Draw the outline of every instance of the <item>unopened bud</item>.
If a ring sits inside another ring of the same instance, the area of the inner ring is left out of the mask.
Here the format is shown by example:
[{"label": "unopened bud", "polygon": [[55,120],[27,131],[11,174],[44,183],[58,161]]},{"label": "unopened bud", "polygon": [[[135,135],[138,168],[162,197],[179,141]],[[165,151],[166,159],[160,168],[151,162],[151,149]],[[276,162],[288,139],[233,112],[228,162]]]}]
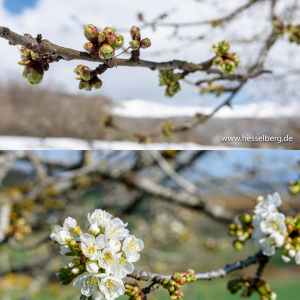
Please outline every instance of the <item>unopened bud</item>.
[{"label": "unopened bud", "polygon": [[111,46],[116,50],[120,49],[124,44],[124,37],[120,34],[116,34],[117,39],[116,40]]},{"label": "unopened bud", "polygon": [[83,70],[81,74],[79,75],[81,76],[83,80],[88,81],[93,77],[93,75],[90,70]]},{"label": "unopened bud", "polygon": [[95,51],[95,46],[90,42],[86,43],[83,45],[83,46],[85,50],[89,53],[93,51],[94,49]]},{"label": "unopened bud", "polygon": [[99,49],[99,54],[100,58],[104,59],[108,59],[114,57],[115,53],[115,51],[110,45],[106,44],[102,45]]},{"label": "unopened bud", "polygon": [[20,50],[21,54],[21,58],[22,60],[26,60],[31,59],[31,50],[28,49],[23,46],[21,46]]},{"label": "unopened bud", "polygon": [[89,82],[82,80],[79,82],[79,86],[78,87],[80,90],[85,89],[89,86]]},{"label": "unopened bud", "polygon": [[104,33],[102,32],[100,32],[98,36],[98,41],[99,43],[103,43],[105,41],[106,37]]},{"label": "unopened bud", "polygon": [[84,34],[89,41],[92,42],[96,41],[99,33],[97,28],[94,25],[90,24],[84,27]]},{"label": "unopened bud", "polygon": [[229,48],[230,48],[230,44],[225,40],[219,43],[219,52],[222,54],[226,54],[224,53],[228,52]]},{"label": "unopened bud", "polygon": [[238,240],[234,242],[234,245],[235,249],[239,251],[243,249],[244,243],[241,241]]},{"label": "unopened bud", "polygon": [[74,275],[78,275],[82,270],[83,272],[84,267],[80,265],[79,266],[72,269],[71,271]]},{"label": "unopened bud", "polygon": [[138,40],[133,40],[129,43],[131,45],[129,46],[133,49],[131,50],[138,50],[140,47],[140,41]]},{"label": "unopened bud", "polygon": [[246,213],[243,215],[243,221],[246,223],[250,223],[252,220],[252,218],[250,214]]},{"label": "unopened bud", "polygon": [[28,79],[35,84],[39,84],[42,80],[43,79],[43,75],[38,72],[38,71],[31,69],[30,69],[27,76]]},{"label": "unopened bud", "polygon": [[80,260],[78,259],[74,259],[68,263],[68,267],[71,269],[79,265],[80,264]]},{"label": "unopened bud", "polygon": [[105,37],[109,37],[111,35],[115,34],[115,30],[113,28],[109,27],[105,27],[103,31],[103,33],[107,36]]},{"label": "unopened bud", "polygon": [[142,40],[141,41],[141,47],[143,48],[147,48],[151,46],[151,43],[150,39],[146,38]]},{"label": "unopened bud", "polygon": [[136,39],[140,40],[141,37],[140,30],[138,27],[134,26],[132,26],[131,29],[130,33],[132,38],[132,39]]},{"label": "unopened bud", "polygon": [[31,58],[34,60],[38,60],[40,58],[39,54],[32,51],[31,52]]},{"label": "unopened bud", "polygon": [[100,89],[101,88],[103,83],[102,82],[98,77],[94,77],[94,78],[91,83],[92,84],[92,88],[96,89]]},{"label": "unopened bud", "polygon": [[108,36],[107,38],[107,42],[111,47],[117,40],[117,35],[113,34],[112,34]]},{"label": "unopened bud", "polygon": [[88,233],[93,235],[97,235],[100,231],[99,227],[95,224],[91,224],[93,225],[90,225],[88,232]]},{"label": "unopened bud", "polygon": [[290,193],[293,195],[297,195],[300,191],[300,185],[293,185],[295,186],[291,186],[289,189]]},{"label": "unopened bud", "polygon": [[24,68],[22,75],[22,76],[25,80],[26,78],[27,80],[28,70],[27,68]]}]

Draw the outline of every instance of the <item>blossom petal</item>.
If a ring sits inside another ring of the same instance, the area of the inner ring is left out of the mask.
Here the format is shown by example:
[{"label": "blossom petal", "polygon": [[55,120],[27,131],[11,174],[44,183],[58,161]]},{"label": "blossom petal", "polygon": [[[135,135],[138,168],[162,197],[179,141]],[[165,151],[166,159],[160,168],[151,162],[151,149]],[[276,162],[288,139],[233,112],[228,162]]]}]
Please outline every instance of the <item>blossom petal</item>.
[{"label": "blossom petal", "polygon": [[138,253],[128,253],[130,254],[126,254],[126,256],[129,262],[135,262],[139,260],[140,258],[140,254]]},{"label": "blossom petal", "polygon": [[95,237],[87,233],[85,233],[80,236],[80,241],[85,244],[87,245],[94,244],[95,242]]},{"label": "blossom petal", "polygon": [[295,260],[297,265],[300,265],[300,249],[296,254],[295,256]]},{"label": "blossom petal", "polygon": [[76,279],[73,284],[74,287],[77,288],[81,286],[82,286],[83,282],[87,276],[91,276],[88,274],[81,274],[83,275],[79,275]]},{"label": "blossom petal", "polygon": [[108,245],[108,241],[107,237],[103,234],[100,234],[96,239],[96,246],[100,249],[101,249],[107,246]]}]

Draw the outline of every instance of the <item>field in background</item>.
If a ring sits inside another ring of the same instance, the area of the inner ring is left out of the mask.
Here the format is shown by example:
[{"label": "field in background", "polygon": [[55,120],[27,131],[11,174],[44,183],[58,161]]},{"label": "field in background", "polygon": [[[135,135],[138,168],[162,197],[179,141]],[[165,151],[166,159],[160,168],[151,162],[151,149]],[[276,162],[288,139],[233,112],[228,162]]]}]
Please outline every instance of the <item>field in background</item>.
[{"label": "field in background", "polygon": [[[117,104],[102,96],[94,96],[88,93],[73,95],[39,88],[33,88],[22,83],[13,82],[7,86],[0,86],[1,103],[0,118],[0,135],[7,136],[61,137],[69,137],[90,140],[102,140],[113,141],[124,140],[124,136],[116,131],[103,129],[100,122],[102,116],[109,113]],[[173,143],[190,142],[205,145],[252,148],[285,149],[299,149],[300,139],[300,118],[294,118],[281,117],[279,121],[277,118],[262,119],[244,118],[232,119],[214,118],[207,123],[192,130],[178,134],[168,139],[161,137],[153,138],[152,142],[162,142]],[[132,118],[116,116],[114,118],[119,127],[127,130],[129,134],[137,131],[146,133],[159,131],[160,123],[170,120],[176,125],[192,121],[190,117],[183,117],[159,119],[149,118]],[[263,135],[274,136],[285,136],[288,135],[293,137],[293,142],[279,144],[275,142],[241,142],[221,143],[221,137],[228,136],[259,136]]]}]

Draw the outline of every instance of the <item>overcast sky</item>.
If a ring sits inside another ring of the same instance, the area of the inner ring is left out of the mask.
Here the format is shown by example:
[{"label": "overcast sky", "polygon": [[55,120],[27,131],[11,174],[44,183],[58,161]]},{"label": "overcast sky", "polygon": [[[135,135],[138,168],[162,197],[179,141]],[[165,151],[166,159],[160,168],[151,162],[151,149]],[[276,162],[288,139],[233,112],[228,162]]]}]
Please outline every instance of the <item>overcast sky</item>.
[{"label": "overcast sky", "polygon": [[[29,33],[33,36],[41,32],[43,37],[58,45],[84,51],[82,46],[86,42],[81,25],[77,23],[70,17],[75,16],[84,24],[95,24],[101,31],[106,25],[127,30],[121,32],[125,38],[125,46],[129,44],[130,38],[129,30],[131,26],[142,24],[136,19],[137,12],[143,12],[147,21],[151,20],[164,12],[173,11],[165,22],[180,22],[215,19],[224,16],[248,1],[236,0],[219,1],[207,0],[198,1],[192,0],[153,0],[149,1],[133,0],[92,0],[88,1],[70,0],[53,1],[49,0],[0,0],[0,26],[5,26],[20,34]],[[183,37],[206,35],[206,39],[194,43],[183,51],[157,56],[152,55],[157,51],[174,48],[184,45],[186,41],[171,38],[174,32],[173,28],[159,28],[154,32],[149,28],[141,31],[142,38],[147,37],[151,39],[152,43],[151,48],[141,50],[141,58],[146,60],[161,61],[180,59],[195,62],[202,62],[212,57],[210,50],[212,45],[226,38],[232,43],[232,51],[237,51],[242,60],[241,66],[237,72],[242,72],[245,67],[256,59],[262,42],[255,42],[250,47],[233,41],[241,38],[248,39],[257,34],[264,40],[268,35],[271,29],[269,22],[269,0],[255,5],[247,12],[242,14],[233,23],[222,28],[213,29],[208,26],[191,27],[178,30],[178,36]],[[215,103],[212,98],[201,96],[198,89],[182,82],[182,91],[173,98],[169,99],[164,97],[164,87],[158,87],[158,72],[142,68],[119,67],[115,69],[111,69],[100,76],[104,86],[99,90],[91,93],[105,95],[115,100],[142,99],[169,104],[180,105],[199,105]],[[73,93],[88,93],[78,90],[73,70],[80,62],[94,69],[98,64],[81,61],[62,62],[50,64],[50,69],[46,74],[41,86],[61,89]],[[275,77],[292,68],[300,70],[299,46],[288,43],[285,37],[278,42],[272,50],[267,61],[266,68],[274,70]],[[269,82],[266,74],[266,81],[254,80],[244,88],[236,98],[234,103],[263,100],[278,99],[278,88],[273,81]],[[8,77],[21,79],[22,67],[16,63],[20,60],[18,51],[16,47],[9,46],[6,40],[0,38],[0,74],[2,83]],[[195,81],[203,77],[201,73],[188,75],[187,79]],[[282,1],[278,8],[278,13],[283,12],[288,1]],[[287,82],[292,82],[293,78],[286,78]],[[123,59],[129,57],[122,54]]]}]

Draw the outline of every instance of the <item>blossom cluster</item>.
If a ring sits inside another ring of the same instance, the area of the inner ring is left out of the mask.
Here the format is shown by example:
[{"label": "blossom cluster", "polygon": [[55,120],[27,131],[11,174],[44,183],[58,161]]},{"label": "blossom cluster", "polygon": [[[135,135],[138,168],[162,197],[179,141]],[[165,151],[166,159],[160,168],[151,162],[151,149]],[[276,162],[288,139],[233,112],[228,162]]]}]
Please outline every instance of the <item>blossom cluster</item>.
[{"label": "blossom cluster", "polygon": [[[134,271],[134,267],[132,263],[138,261],[141,255],[138,252],[142,250],[144,246],[143,241],[130,234],[126,227],[128,225],[118,218],[114,218],[111,214],[101,209],[97,209],[92,213],[87,216],[89,222],[88,233],[83,233],[76,220],[70,217],[66,219],[63,225],[50,235],[51,239],[60,245],[60,253],[67,256],[77,256],[78,258],[71,260],[69,264],[58,271],[57,275],[63,285],[67,285],[75,279],[73,285],[77,288],[81,288],[82,295],[80,299],[86,299],[90,297],[95,300],[112,300],[125,293],[125,288],[122,279]],[[77,234],[77,237],[72,237],[71,233]]]},{"label": "blossom cluster", "polygon": [[252,277],[248,275],[245,275],[241,277],[236,279],[230,280],[228,283],[228,288],[232,294],[236,294],[239,290],[242,290],[241,298],[243,298],[250,297],[253,293],[257,293],[260,297],[261,300],[274,300],[277,298],[277,294],[273,291],[270,288],[269,284],[264,280],[260,279],[256,277]]},{"label": "blossom cluster", "polygon": [[141,40],[141,35],[140,30],[138,27],[134,26],[132,26],[130,32],[132,39],[131,43],[130,41],[130,46],[132,49],[133,50],[138,50],[141,48],[146,49],[144,48],[148,48],[151,46],[151,42],[149,38],[145,38]]},{"label": "blossom cluster", "polygon": [[75,72],[78,76],[74,79],[80,80],[78,88],[81,89],[83,89],[87,91],[91,91],[92,88],[96,89],[100,89],[102,86],[102,82],[90,68],[86,66],[82,65],[78,65],[74,70],[74,74]]},{"label": "blossom cluster", "polygon": [[174,71],[170,69],[165,69],[167,70],[160,70],[159,73],[159,86],[163,86],[166,85],[167,87],[165,92],[165,96],[168,97],[172,97],[181,90],[181,88],[179,82],[178,82],[181,77],[181,74],[179,73],[174,73]]},{"label": "blossom cluster", "polygon": [[39,54],[32,51],[23,46],[20,48],[21,56],[21,61],[17,64],[24,66],[24,71],[23,69],[22,77],[28,81],[26,82],[30,85],[36,85],[42,82],[43,78],[44,72],[48,70],[49,66],[48,64],[44,65],[39,63],[40,58]]},{"label": "blossom cluster", "polygon": [[213,61],[213,65],[221,67],[222,71],[225,75],[234,74],[235,74],[236,67],[237,68],[240,61],[240,57],[234,52],[229,53],[230,45],[226,40],[224,40],[218,44],[218,46],[213,45],[212,50],[216,55],[216,57]]},{"label": "blossom cluster", "polygon": [[270,257],[274,255],[277,249],[283,247],[283,251],[282,258],[285,262],[289,262],[294,257],[296,264],[300,265],[300,214],[296,214],[294,217],[286,216],[278,210],[282,203],[280,196],[277,192],[272,195],[268,195],[266,199],[261,196],[257,198],[258,203],[251,214],[243,214],[239,219],[239,224],[229,224],[229,231],[230,235],[237,236],[237,240],[233,243],[237,250],[241,250],[246,240],[250,238],[254,238],[254,244],[257,248],[261,249],[263,254]]}]

